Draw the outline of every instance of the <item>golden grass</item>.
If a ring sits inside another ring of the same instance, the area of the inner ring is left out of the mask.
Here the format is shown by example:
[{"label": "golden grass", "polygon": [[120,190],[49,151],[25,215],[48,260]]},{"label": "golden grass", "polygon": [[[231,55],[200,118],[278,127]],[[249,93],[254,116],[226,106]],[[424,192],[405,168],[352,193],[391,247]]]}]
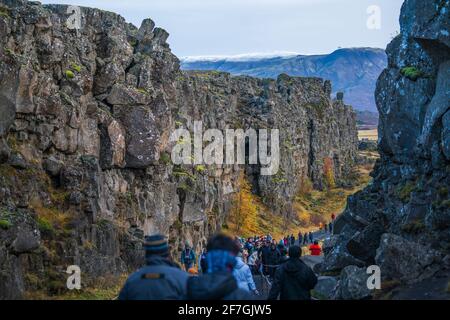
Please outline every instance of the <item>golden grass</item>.
[{"label": "golden grass", "polygon": [[224,231],[231,235],[237,235],[243,237],[250,237],[256,235],[263,235],[270,234],[276,239],[280,239],[290,234],[296,235],[300,232],[304,233],[317,230],[320,223],[326,223],[330,222],[332,213],[339,214],[344,210],[349,196],[363,189],[368,184],[371,179],[369,175],[372,170],[372,166],[358,166],[358,180],[353,188],[335,188],[325,191],[320,191],[307,188],[301,192],[296,198],[293,206],[295,213],[294,218],[286,219],[282,216],[274,213],[266,206],[262,202],[256,195],[251,195],[252,200],[256,205],[258,209],[256,219],[251,228],[246,228],[238,227],[232,218],[228,221]]},{"label": "golden grass", "polygon": [[358,132],[358,136],[359,140],[368,139],[368,140],[377,141],[378,139],[378,131],[377,129],[373,129],[371,130],[359,130]]},{"label": "golden grass", "polygon": [[116,299],[128,276],[124,275],[116,276],[111,275],[97,278],[93,284],[85,288],[83,287],[79,290],[67,290],[67,292],[56,296],[49,295],[44,291],[37,291],[27,292],[24,297],[27,300],[112,300]]}]

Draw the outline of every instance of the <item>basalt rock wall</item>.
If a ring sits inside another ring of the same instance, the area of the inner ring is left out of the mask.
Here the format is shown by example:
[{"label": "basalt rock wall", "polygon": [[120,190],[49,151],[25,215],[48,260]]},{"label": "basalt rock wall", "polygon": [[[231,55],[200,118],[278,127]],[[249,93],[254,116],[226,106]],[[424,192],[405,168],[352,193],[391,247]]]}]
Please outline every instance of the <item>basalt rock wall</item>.
[{"label": "basalt rock wall", "polygon": [[[336,272],[352,265],[362,267],[375,264],[380,267],[383,282],[395,283],[399,286],[416,284],[431,278],[442,277],[442,283],[448,280],[450,244],[450,201],[449,197],[450,173],[449,143],[450,139],[450,35],[450,1],[430,0],[406,0],[403,5],[400,18],[401,32],[387,47],[389,66],[381,75],[377,83],[376,98],[380,114],[379,137],[379,149],[381,157],[373,173],[373,183],[366,189],[349,199],[347,208],[335,225],[335,234],[325,248],[325,262],[319,269],[329,272]],[[347,280],[342,286],[349,286]]]},{"label": "basalt rock wall", "polygon": [[[167,43],[168,33],[147,18],[138,29],[116,14],[89,8],[80,8],[80,29],[68,23],[75,12],[62,5],[49,5],[17,0],[1,0],[0,8],[0,298],[23,298],[29,292],[44,290],[51,295],[65,292],[66,268],[70,265],[80,265],[85,286],[102,277],[127,273],[143,264],[142,240],[144,235],[158,232],[168,235],[174,256],[188,241],[199,251],[209,235],[221,228],[231,208],[239,174],[244,171],[252,182],[254,189],[274,211],[287,216],[292,215],[292,201],[302,181],[309,179],[318,188],[325,188],[324,161],[329,158],[336,183],[343,183],[355,160],[357,143],[354,111],[342,102],[330,99],[331,84],[320,79],[305,79],[280,76],[278,80],[261,80],[212,72],[180,72],[178,59],[172,54]],[[280,129],[280,171],[276,176],[262,176],[258,166],[250,165],[173,165],[170,153],[177,142],[169,139],[176,128],[193,129],[193,121],[202,121],[204,128]]]}]

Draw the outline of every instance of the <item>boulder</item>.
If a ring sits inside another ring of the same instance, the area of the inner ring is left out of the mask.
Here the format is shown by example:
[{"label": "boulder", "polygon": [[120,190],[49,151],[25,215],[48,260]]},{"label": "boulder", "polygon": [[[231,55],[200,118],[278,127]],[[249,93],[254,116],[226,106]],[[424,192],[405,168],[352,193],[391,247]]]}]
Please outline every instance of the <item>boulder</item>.
[{"label": "boulder", "polygon": [[46,172],[51,176],[55,177],[59,176],[59,175],[64,164],[62,161],[56,159],[55,157],[51,156],[49,157],[43,161],[43,167]]},{"label": "boulder", "polygon": [[374,222],[365,228],[361,231],[356,232],[354,236],[349,240],[346,247],[349,253],[354,257],[370,264],[372,264],[376,255],[376,251],[382,235],[384,231],[382,224],[378,222]]},{"label": "boulder", "polygon": [[9,158],[8,160],[8,164],[17,169],[24,169],[28,168],[28,165],[26,161],[20,153],[12,153]]},{"label": "boulder", "polygon": [[[131,168],[145,168],[159,160],[160,154],[160,136],[156,120],[151,111],[147,108],[139,106],[128,108],[129,107],[116,108],[122,124],[126,131],[126,153],[125,157],[126,167]],[[116,132],[115,136],[119,142],[119,147],[123,146],[122,141],[120,137],[120,133]],[[121,155],[117,154],[118,160],[120,160]],[[112,129],[112,132],[116,129]]]},{"label": "boulder", "polygon": [[335,277],[327,276],[320,276],[322,277],[318,277],[318,281],[317,284],[313,290],[314,294],[315,297],[319,299],[327,299],[325,300],[331,299],[334,297],[336,286],[337,288],[338,281]]},{"label": "boulder", "polygon": [[13,252],[16,254],[30,253],[39,248],[40,244],[40,234],[38,230],[33,228],[20,228],[17,231],[17,236],[13,242],[11,247]]},{"label": "boulder", "polygon": [[153,37],[153,31],[155,27],[155,24],[153,20],[148,18],[142,21],[141,26],[137,34],[137,39],[140,41],[147,40],[151,40]]},{"label": "boulder", "polygon": [[380,245],[377,251],[375,260],[377,265],[381,268],[381,275],[383,279],[397,279],[406,283],[414,283],[433,276],[441,267],[443,259],[443,255],[430,248],[423,246],[416,242],[409,241],[399,236],[392,234],[383,234],[381,238]]},{"label": "boulder", "polygon": [[101,125],[100,128],[101,145],[100,146],[100,164],[102,168],[121,167],[125,166],[125,155],[126,149],[125,138],[126,134],[125,131],[117,120],[113,120],[107,125]]},{"label": "boulder", "polygon": [[324,247],[324,259],[323,263],[316,265],[314,270],[321,273],[326,272],[334,272],[339,271],[346,267],[350,265],[355,265],[361,267],[365,265],[365,262],[356,258],[349,253],[346,247],[346,242],[343,242],[342,237],[333,236],[329,241],[325,242]]},{"label": "boulder", "polygon": [[335,298],[345,300],[358,300],[367,299],[371,297],[371,291],[367,285],[367,280],[369,276],[366,272],[366,268],[361,268],[354,266],[348,266],[343,269],[340,276],[340,280],[336,290],[336,294]]},{"label": "boulder", "polygon": [[146,92],[142,90],[135,88],[117,84],[113,86],[113,87],[107,99],[107,103],[114,105],[124,105],[128,106],[139,105],[145,105],[150,103],[151,99],[150,95]]}]

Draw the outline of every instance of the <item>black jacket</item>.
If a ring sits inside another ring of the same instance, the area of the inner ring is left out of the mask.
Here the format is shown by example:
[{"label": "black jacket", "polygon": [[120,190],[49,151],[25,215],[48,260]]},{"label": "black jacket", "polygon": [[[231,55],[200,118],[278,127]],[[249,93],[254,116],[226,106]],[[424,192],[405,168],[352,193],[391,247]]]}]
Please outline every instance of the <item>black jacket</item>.
[{"label": "black jacket", "polygon": [[212,274],[205,274],[198,277],[192,277],[188,280],[187,287],[187,299],[190,300],[251,300],[252,298],[249,292],[238,288],[237,282],[231,273],[216,273]]},{"label": "black jacket", "polygon": [[317,285],[317,278],[312,269],[299,259],[290,259],[281,265],[276,271],[275,276],[268,299],[271,300],[276,300],[279,296],[281,300],[311,300],[310,291]]},{"label": "black jacket", "polygon": [[278,249],[275,248],[275,249],[270,248],[270,249],[267,254],[266,263],[268,265],[274,266],[279,264],[279,262],[281,255]]}]

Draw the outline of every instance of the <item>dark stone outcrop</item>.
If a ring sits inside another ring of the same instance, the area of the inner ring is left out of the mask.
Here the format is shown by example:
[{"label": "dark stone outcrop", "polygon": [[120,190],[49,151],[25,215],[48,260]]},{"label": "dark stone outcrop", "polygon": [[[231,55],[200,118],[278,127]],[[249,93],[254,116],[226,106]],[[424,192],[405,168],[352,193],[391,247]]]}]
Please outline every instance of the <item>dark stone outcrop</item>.
[{"label": "dark stone outcrop", "polygon": [[[450,105],[449,89],[450,39],[449,29],[450,17],[450,2],[439,0],[407,0],[403,5],[400,18],[401,32],[387,47],[389,65],[379,78],[376,93],[376,98],[380,116],[379,135],[381,159],[377,162],[373,175],[373,183],[367,188],[349,199],[346,209],[336,222],[335,233],[331,241],[341,250],[332,250],[325,254],[325,262],[318,268],[325,270],[339,270],[346,266],[336,263],[338,256],[349,255],[362,261],[367,266],[375,263],[380,265],[382,280],[397,281],[400,285],[421,280],[449,272],[444,257],[450,253],[450,184],[448,148],[448,116]],[[351,258],[346,264],[351,265]]]}]

